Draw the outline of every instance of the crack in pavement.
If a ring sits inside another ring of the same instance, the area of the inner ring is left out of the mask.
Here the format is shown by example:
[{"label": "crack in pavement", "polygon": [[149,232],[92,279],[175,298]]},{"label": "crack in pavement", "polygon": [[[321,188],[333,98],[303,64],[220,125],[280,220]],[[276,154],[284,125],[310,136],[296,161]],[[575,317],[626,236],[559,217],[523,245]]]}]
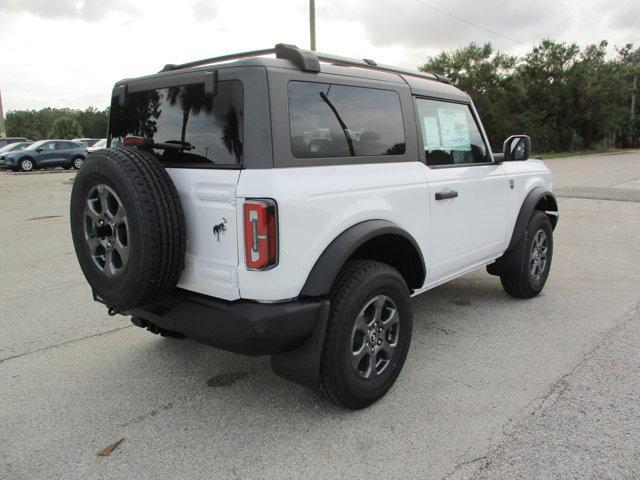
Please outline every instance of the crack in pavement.
[{"label": "crack in pavement", "polygon": [[125,325],[127,326],[117,328],[103,332],[98,333],[75,339],[66,341],[61,343],[45,347],[31,351],[7,357],[0,360],[0,364],[10,360],[38,353],[60,347],[92,338],[110,334],[132,327],[134,325]]},{"label": "crack in pavement", "polygon": [[[592,357],[597,353],[612,335],[632,321],[640,314],[640,301],[639,301],[618,318],[616,322],[589,351],[584,354],[569,371],[561,376],[551,384],[551,386],[545,394],[536,397],[529,402],[504,424],[502,429],[504,437],[499,443],[484,454],[471,459],[458,462],[449,473],[444,476],[442,480],[452,479],[456,475],[463,474],[462,470],[466,467],[482,462],[478,467],[474,469],[468,478],[472,478],[492,464],[489,458],[495,454],[515,436],[525,424],[526,419],[553,407],[570,385],[569,378]],[[508,429],[509,423],[513,423],[512,429]]]}]

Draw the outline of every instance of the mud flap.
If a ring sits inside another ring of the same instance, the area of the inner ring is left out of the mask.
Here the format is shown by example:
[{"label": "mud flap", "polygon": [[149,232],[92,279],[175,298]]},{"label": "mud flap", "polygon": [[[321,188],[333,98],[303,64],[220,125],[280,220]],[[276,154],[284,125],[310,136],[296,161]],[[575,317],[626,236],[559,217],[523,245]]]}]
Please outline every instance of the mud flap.
[{"label": "mud flap", "polygon": [[271,356],[271,365],[274,373],[283,378],[301,385],[311,387],[317,385],[320,381],[320,363],[327,325],[330,308],[330,304],[329,300],[325,300],[320,309],[314,332],[311,337],[298,347],[288,352],[277,354]]},{"label": "mud flap", "polygon": [[524,248],[527,243],[528,231],[524,230],[520,239],[513,250],[499,258],[493,263],[486,267],[487,272],[492,275],[509,277],[510,278],[518,278],[522,271],[524,261],[526,257],[524,254]]}]

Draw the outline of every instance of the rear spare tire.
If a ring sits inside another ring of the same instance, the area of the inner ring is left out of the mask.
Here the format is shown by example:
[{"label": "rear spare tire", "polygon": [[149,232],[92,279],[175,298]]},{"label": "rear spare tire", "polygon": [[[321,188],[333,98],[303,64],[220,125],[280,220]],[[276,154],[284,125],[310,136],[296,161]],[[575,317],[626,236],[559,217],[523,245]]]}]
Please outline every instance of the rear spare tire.
[{"label": "rear spare tire", "polygon": [[171,178],[153,155],[137,149],[118,148],[99,150],[89,155],[76,176],[72,190],[70,208],[71,232],[77,257],[81,268],[95,295],[108,306],[120,311],[152,304],[174,288],[184,267],[186,243],[186,230],[184,216],[179,196]]}]

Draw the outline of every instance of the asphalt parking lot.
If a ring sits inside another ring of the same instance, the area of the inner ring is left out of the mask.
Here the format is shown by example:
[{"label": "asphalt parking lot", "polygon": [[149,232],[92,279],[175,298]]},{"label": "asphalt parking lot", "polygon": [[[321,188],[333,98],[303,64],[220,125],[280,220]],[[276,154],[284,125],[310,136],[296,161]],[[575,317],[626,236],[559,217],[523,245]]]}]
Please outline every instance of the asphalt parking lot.
[{"label": "asphalt parking lot", "polygon": [[[0,479],[79,478],[438,478],[640,478],[640,152],[547,161],[554,172],[561,212],[550,279],[540,297],[529,301],[512,300],[503,292],[498,279],[479,270],[412,300],[415,314],[414,335],[406,366],[392,391],[372,408],[350,413],[322,402],[310,391],[274,376],[267,358],[251,358],[220,351],[185,340],[163,339],[131,325],[127,317],[109,317],[105,308],[92,301],[90,291],[77,265],[69,233],[68,201],[73,173],[0,174],[0,269],[2,281],[0,327]],[[107,457],[96,456],[103,447],[124,437],[122,443]]]}]

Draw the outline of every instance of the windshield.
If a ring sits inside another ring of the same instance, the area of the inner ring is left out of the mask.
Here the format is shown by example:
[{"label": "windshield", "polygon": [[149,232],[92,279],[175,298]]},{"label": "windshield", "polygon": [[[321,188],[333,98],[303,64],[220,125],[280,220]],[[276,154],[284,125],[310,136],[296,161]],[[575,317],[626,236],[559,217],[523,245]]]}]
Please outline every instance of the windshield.
[{"label": "windshield", "polygon": [[107,140],[105,139],[101,139],[93,145],[93,147],[100,148],[105,148],[106,146]]},{"label": "windshield", "polygon": [[0,154],[2,153],[6,153],[12,151],[16,151],[24,149],[27,144],[28,143],[22,142],[18,143],[15,143],[9,144],[1,148],[0,149]]},{"label": "windshield", "polygon": [[26,150],[35,150],[43,145],[47,142],[49,142],[46,140],[43,140],[35,142],[25,149]]}]

